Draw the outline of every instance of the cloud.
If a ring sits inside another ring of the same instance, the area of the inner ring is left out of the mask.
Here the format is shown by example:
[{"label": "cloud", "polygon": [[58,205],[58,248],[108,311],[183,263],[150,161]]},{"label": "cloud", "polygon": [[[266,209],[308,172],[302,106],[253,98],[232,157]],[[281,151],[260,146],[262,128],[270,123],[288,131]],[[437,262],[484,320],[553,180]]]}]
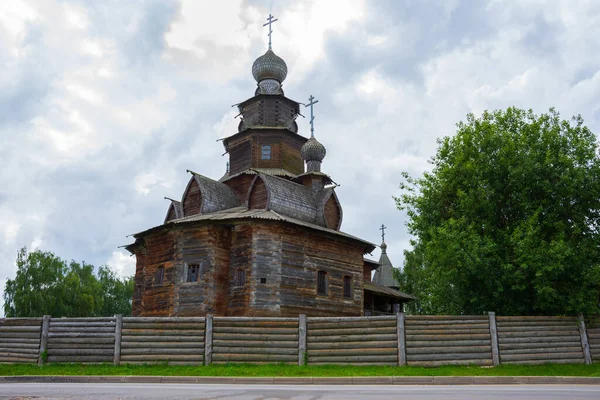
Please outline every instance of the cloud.
[{"label": "cloud", "polygon": [[[133,272],[133,259],[117,247],[130,242],[128,235],[162,223],[168,205],[163,196],[180,197],[189,179],[187,168],[218,179],[226,169],[222,145],[216,140],[235,132],[238,121],[231,106],[252,96],[256,85],[250,73],[253,60],[266,50],[266,31],[262,25],[269,11],[265,1],[236,0],[207,3],[194,1],[98,2],[30,2],[14,0],[0,6],[0,220],[0,278],[13,277],[15,253],[23,245],[51,250],[64,259],[84,260],[95,265],[109,264],[124,276]],[[402,266],[402,251],[409,246],[404,214],[396,209],[392,196],[397,194],[402,170],[417,176],[429,167],[427,161],[435,152],[437,138],[455,133],[455,126],[467,113],[516,105],[540,113],[555,105],[565,118],[580,113],[594,133],[600,130],[600,58],[599,2],[582,0],[574,8],[571,2],[513,1],[506,0],[429,2],[288,0],[274,2],[274,49],[288,64],[289,72],[284,88],[288,97],[303,102],[311,93],[318,98],[315,124],[317,138],[328,148],[322,169],[341,185],[337,190],[344,210],[343,230],[378,243],[380,223],[388,225],[389,255],[396,266]],[[309,134],[307,119],[299,119],[300,134]]]}]

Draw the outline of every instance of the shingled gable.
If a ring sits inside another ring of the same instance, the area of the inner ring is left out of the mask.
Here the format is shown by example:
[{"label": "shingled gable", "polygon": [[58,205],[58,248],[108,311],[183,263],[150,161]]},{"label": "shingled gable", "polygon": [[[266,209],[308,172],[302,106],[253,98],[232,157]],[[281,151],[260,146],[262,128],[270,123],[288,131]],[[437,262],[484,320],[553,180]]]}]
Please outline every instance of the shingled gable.
[{"label": "shingled gable", "polygon": [[183,206],[184,216],[200,213],[200,214],[211,213],[239,206],[241,205],[233,190],[225,184],[188,170],[192,175],[186,189],[183,194],[181,202]]},{"label": "shingled gable", "polygon": [[170,200],[171,203],[168,209],[164,222],[165,223],[169,221],[183,217],[183,210],[181,202],[165,197],[165,199]]},{"label": "shingled gable", "polygon": [[313,194],[309,188],[294,182],[275,176],[260,173],[256,176],[250,186],[247,199],[247,204],[249,208],[255,208],[268,210],[272,210],[280,214],[291,217],[298,220],[310,223],[316,223],[317,217],[317,211]]}]

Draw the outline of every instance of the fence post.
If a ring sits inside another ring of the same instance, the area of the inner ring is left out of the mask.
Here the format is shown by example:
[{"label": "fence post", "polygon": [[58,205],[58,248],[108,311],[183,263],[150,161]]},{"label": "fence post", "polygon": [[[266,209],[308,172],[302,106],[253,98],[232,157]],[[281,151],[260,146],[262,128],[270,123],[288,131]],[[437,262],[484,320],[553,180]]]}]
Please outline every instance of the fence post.
[{"label": "fence post", "polygon": [[579,330],[581,339],[581,343],[584,359],[585,364],[591,364],[592,362],[590,349],[588,339],[586,327],[583,315],[581,313],[578,317],[579,321]]},{"label": "fence post", "polygon": [[44,315],[42,320],[41,335],[40,346],[38,360],[38,365],[42,365],[45,361],[44,359],[47,354],[48,337],[49,327],[50,315]]},{"label": "fence post", "polygon": [[305,354],[307,350],[306,335],[307,337],[307,319],[305,314],[299,314],[298,343],[298,365],[305,365]]},{"label": "fence post", "polygon": [[397,339],[398,361],[398,366],[406,366],[407,364],[406,350],[405,331],[405,315],[403,312],[397,314]]},{"label": "fence post", "polygon": [[122,314],[116,315],[115,327],[115,331],[114,354],[113,363],[116,367],[120,365],[121,346],[122,334],[122,318],[123,318]]},{"label": "fence post", "polygon": [[206,316],[205,323],[206,327],[205,328],[205,351],[204,364],[209,366],[212,362],[213,344],[213,314],[207,314]]},{"label": "fence post", "polygon": [[492,356],[493,366],[500,366],[499,349],[497,331],[496,317],[495,312],[489,312],[489,327],[490,331],[491,341]]}]

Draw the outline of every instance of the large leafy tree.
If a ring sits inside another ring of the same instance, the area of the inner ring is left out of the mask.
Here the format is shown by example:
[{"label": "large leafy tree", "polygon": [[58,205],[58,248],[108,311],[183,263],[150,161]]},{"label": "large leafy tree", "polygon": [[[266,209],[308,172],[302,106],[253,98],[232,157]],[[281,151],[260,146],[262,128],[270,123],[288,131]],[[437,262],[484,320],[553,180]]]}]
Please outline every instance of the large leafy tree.
[{"label": "large leafy tree", "polygon": [[33,317],[45,315],[51,315],[55,317],[77,317],[110,316],[116,314],[130,315],[133,286],[133,278],[120,278],[108,267],[102,266],[95,275],[93,265],[72,261],[68,263],[50,252],[37,250],[29,253],[26,248],[22,248],[17,255],[17,272],[15,278],[7,280],[4,292],[4,312],[7,317]]},{"label": "large leafy tree", "polygon": [[479,118],[469,114],[466,121],[458,123],[456,136],[439,139],[437,153],[431,160],[433,169],[417,179],[404,174],[403,193],[396,199],[398,207],[408,213],[408,228],[413,237],[412,250],[405,252],[405,266],[400,278],[405,288],[418,296],[419,300],[413,307],[413,312],[424,313],[474,314],[491,311],[506,315],[598,313],[600,296],[600,161],[596,137],[584,124],[580,116],[564,121],[554,109],[539,116],[530,111],[510,107],[505,111],[486,112]]}]

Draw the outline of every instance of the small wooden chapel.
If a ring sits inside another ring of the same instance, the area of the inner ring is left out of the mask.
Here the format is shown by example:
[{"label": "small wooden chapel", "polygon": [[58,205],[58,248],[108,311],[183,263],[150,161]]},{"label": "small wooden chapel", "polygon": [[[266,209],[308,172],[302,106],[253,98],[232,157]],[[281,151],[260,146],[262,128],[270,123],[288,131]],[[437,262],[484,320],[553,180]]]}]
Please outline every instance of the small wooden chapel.
[{"label": "small wooden chapel", "polygon": [[[282,88],[288,70],[285,62],[272,51],[271,38],[273,17],[269,15],[269,49],[253,63],[252,74],[257,83],[255,95],[237,105],[241,118],[237,132],[222,141],[229,158],[228,171],[218,181],[192,171],[180,201],[171,199],[164,222],[160,225],[133,235],[136,241],[126,247],[136,258],[135,286],[132,309],[132,316],[202,316],[209,314],[224,316],[354,316],[392,313],[402,309],[402,304],[414,298],[398,291],[397,283],[391,277],[391,263],[368,260],[363,255],[372,253],[376,245],[341,231],[343,211],[332,178],[320,170],[327,150],[315,137],[313,107],[318,101],[309,97],[311,136],[307,138],[299,134],[296,119],[300,112],[300,103],[286,97]],[[374,277],[386,275],[386,279],[371,280],[372,270],[379,270]]]}]

